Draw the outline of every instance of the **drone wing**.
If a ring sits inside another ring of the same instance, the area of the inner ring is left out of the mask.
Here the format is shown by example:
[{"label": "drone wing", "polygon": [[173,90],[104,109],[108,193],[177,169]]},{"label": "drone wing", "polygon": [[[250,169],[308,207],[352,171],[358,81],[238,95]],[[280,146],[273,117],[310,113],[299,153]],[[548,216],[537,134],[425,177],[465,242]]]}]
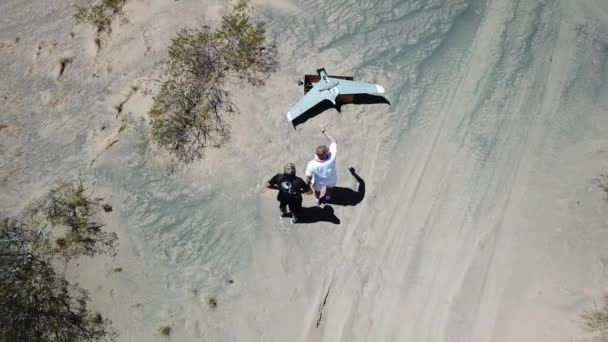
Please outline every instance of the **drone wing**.
[{"label": "drone wing", "polygon": [[340,80],[336,87],[339,94],[345,95],[356,94],[368,94],[372,95],[377,94],[383,94],[385,91],[383,87],[379,85],[375,84],[360,82],[351,81],[345,80]]},{"label": "drone wing", "polygon": [[325,100],[330,100],[326,91],[318,91],[317,87],[314,87],[293,106],[286,114],[288,120],[292,121],[299,116],[312,108],[321,102]]},{"label": "drone wing", "polygon": [[383,94],[385,91],[382,86],[375,84],[361,82],[357,82],[341,79],[336,79],[328,77],[326,81],[319,83],[307,92],[305,96],[300,99],[286,114],[288,120],[292,121],[299,116],[312,108],[324,100],[328,100],[335,105],[337,95],[368,94],[372,95],[379,94]]}]

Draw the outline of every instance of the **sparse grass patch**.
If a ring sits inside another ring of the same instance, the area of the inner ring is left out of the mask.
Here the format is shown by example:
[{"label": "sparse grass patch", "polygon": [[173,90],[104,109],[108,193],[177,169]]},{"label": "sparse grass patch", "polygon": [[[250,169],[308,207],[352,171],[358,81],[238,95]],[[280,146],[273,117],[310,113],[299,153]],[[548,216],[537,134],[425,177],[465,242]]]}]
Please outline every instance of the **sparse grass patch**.
[{"label": "sparse grass patch", "polygon": [[165,336],[167,337],[171,335],[172,330],[171,326],[167,325],[163,326],[162,325],[159,329],[159,333],[163,336]]},{"label": "sparse grass patch", "polygon": [[87,292],[75,284],[70,284],[61,273],[56,272],[52,266],[58,262],[44,225],[33,225],[14,219],[0,218],[0,275],[0,306],[2,313],[0,317],[0,336],[2,341],[115,341],[118,333],[111,328],[109,320],[103,318],[101,314],[89,312],[87,305],[89,298]]},{"label": "sparse grass patch", "polygon": [[582,318],[584,323],[584,327],[586,331],[597,333],[604,339],[608,340],[608,293],[605,293],[602,299],[602,303],[600,305],[596,305],[593,309],[586,312],[582,314]]},{"label": "sparse grass patch", "polygon": [[212,310],[216,309],[218,305],[218,303],[215,297],[209,297],[207,303]]},{"label": "sparse grass patch", "polygon": [[123,8],[127,1],[128,0],[102,0],[100,3],[87,7],[76,6],[77,10],[74,16],[75,19],[78,24],[86,23],[94,26],[97,30],[98,35],[104,32],[111,35],[111,24],[114,17],[123,15]]},{"label": "sparse grass patch", "polygon": [[93,256],[98,253],[115,253],[117,238],[115,234],[102,231],[103,224],[96,221],[96,214],[100,198],[91,198],[81,179],[69,182],[65,182],[54,188],[46,195],[34,202],[20,215],[23,219],[0,218],[0,302],[0,341],[116,341],[117,333],[111,326],[111,322],[98,313],[91,313],[87,307],[89,299],[87,291],[67,281],[62,273],[56,272],[54,267],[81,255]]},{"label": "sparse grass patch", "polygon": [[600,187],[605,193],[605,199],[608,200],[608,174],[601,174],[599,177],[594,180],[594,181],[598,187]]},{"label": "sparse grass patch", "polygon": [[[583,328],[590,332],[597,333],[604,341],[608,341],[608,292],[604,292],[601,303],[599,305],[596,303],[593,309],[587,311],[581,315],[583,322]],[[598,178],[594,179],[594,183],[604,191],[606,200],[608,201],[608,174],[601,174]],[[605,273],[608,263],[608,258],[602,257],[600,261]]]},{"label": "sparse grass patch", "polygon": [[61,255],[67,260],[83,255],[91,257],[100,253],[108,253],[115,256],[116,251],[117,237],[115,233],[106,232],[101,229],[105,226],[96,220],[100,198],[92,199],[81,179],[70,182],[65,182],[54,188],[45,196],[34,203],[27,214],[31,220],[41,217],[50,223],[56,236],[55,244],[53,251]]},{"label": "sparse grass patch", "polygon": [[[128,121],[127,119],[123,117],[121,121],[121,124],[118,130],[118,133],[120,133],[125,130],[128,126]],[[121,107],[120,111],[122,112],[122,108],[123,104],[121,104],[120,109]]]},{"label": "sparse grass patch", "polygon": [[272,43],[266,41],[264,22],[253,24],[250,17],[251,9],[248,0],[239,0],[231,13],[223,17],[221,25],[216,31],[206,26],[199,29],[184,29],[170,42],[168,59],[161,63],[162,83],[149,114],[151,121],[151,139],[160,147],[169,152],[174,166],[194,161],[202,157],[205,149],[209,147],[221,147],[229,138],[229,127],[225,120],[226,115],[237,111],[225,86],[228,81],[237,81],[256,86],[262,86],[269,75],[277,69],[276,46]]}]

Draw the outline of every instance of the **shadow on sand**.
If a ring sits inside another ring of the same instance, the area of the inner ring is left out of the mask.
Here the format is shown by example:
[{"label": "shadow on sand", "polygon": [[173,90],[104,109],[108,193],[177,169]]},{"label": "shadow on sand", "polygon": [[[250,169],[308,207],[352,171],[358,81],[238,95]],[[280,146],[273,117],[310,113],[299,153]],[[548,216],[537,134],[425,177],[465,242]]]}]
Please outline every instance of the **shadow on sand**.
[{"label": "shadow on sand", "polygon": [[324,203],[345,206],[355,206],[361,202],[365,196],[365,181],[358,175],[353,167],[350,167],[349,170],[358,183],[357,191],[349,188],[339,187],[334,187],[333,193],[331,198]]},{"label": "shadow on sand", "polygon": [[340,224],[340,219],[334,215],[334,210],[329,204],[344,206],[354,206],[360,203],[365,196],[365,182],[356,172],[354,168],[350,167],[349,170],[358,183],[358,186],[356,191],[350,188],[334,187],[334,191],[330,200],[323,202],[327,205],[323,207],[302,207],[300,213],[298,223],[330,222],[336,224]]},{"label": "shadow on sand", "polygon": [[322,101],[296,118],[292,122],[294,128],[310,119],[331,108],[335,108],[339,113],[343,104],[354,104],[358,105],[367,104],[380,104],[382,103],[390,105],[390,102],[383,96],[364,94],[356,94],[354,95],[339,95],[336,99],[336,107],[328,100]]},{"label": "shadow on sand", "polygon": [[298,224],[303,223],[328,222],[336,224],[340,224],[340,219],[335,216],[334,211],[332,207],[328,205],[322,207],[302,207],[299,215]]}]

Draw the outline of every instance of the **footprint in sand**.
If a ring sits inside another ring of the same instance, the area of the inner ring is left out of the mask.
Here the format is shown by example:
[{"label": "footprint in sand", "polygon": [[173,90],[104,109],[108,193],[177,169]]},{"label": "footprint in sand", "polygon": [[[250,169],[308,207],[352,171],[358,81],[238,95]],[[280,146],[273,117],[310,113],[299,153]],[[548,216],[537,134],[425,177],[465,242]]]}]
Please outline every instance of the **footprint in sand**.
[{"label": "footprint in sand", "polygon": [[36,48],[35,53],[35,59],[42,58],[47,58],[52,57],[58,44],[55,40],[49,42],[45,40],[41,40],[43,41],[40,41]]},{"label": "footprint in sand", "polygon": [[57,50],[58,43],[55,41],[48,42],[42,39],[35,48],[34,57],[34,69],[41,69],[51,73],[52,76],[59,81],[64,77],[69,70],[71,65],[75,60],[74,54],[69,51],[59,52]]},{"label": "footprint in sand", "polygon": [[72,56],[67,56],[59,59],[59,64],[57,68],[57,80],[60,80],[65,73],[69,65],[74,61],[74,57]]}]

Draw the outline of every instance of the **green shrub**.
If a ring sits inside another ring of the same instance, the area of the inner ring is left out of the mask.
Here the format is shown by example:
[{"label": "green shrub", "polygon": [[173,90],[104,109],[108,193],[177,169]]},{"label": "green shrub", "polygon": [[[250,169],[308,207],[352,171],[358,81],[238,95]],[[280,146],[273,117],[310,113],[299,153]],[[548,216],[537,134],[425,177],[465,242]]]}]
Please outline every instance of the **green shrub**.
[{"label": "green shrub", "polygon": [[206,26],[199,29],[183,29],[171,41],[168,51],[168,59],[161,63],[162,83],[149,113],[151,120],[151,140],[171,155],[173,164],[189,163],[202,157],[206,148],[222,146],[229,138],[230,134],[225,115],[237,111],[229,94],[225,89],[226,82],[237,81],[260,87],[277,67],[276,46],[266,41],[264,22],[253,24],[250,17],[251,9],[247,0],[238,2],[231,13],[223,17],[221,26],[215,30]]},{"label": "green shrub", "polygon": [[159,333],[162,335],[167,337],[171,335],[172,330],[171,326],[165,325],[167,326],[161,326],[159,329]]},{"label": "green shrub", "polygon": [[606,174],[601,174],[596,180],[595,178],[595,182],[599,188],[600,187],[605,193],[605,199],[608,200],[608,175]]},{"label": "green shrub", "polygon": [[83,255],[92,257],[96,254],[105,253],[115,255],[117,246],[117,237],[115,233],[106,232],[101,229],[105,226],[96,219],[99,206],[100,199],[91,199],[81,179],[69,182],[65,182],[50,190],[49,193],[34,203],[27,214],[33,221],[36,216],[41,216],[54,227],[53,232],[55,236],[55,246],[51,247],[53,251],[61,255],[67,260]]},{"label": "green shrub", "polygon": [[78,24],[86,23],[92,25],[97,29],[97,33],[100,34],[104,32],[110,35],[111,31],[111,24],[114,17],[123,14],[123,8],[127,1],[128,0],[103,0],[99,3],[89,7],[84,7],[76,6],[77,10],[74,16],[75,19]]},{"label": "green shrub", "polygon": [[597,306],[593,309],[586,312],[582,316],[584,324],[584,328],[588,331],[598,333],[605,339],[608,340],[608,293],[605,293],[603,297],[603,301],[601,305]]},{"label": "green shrub", "polygon": [[208,300],[208,304],[211,309],[213,310],[217,308],[218,304],[218,303],[215,297],[210,297]]},{"label": "green shrub", "polygon": [[55,272],[52,266],[54,254],[44,247],[50,245],[44,227],[29,226],[15,219],[1,218],[0,226],[0,275],[0,340],[5,341],[114,341],[118,334],[110,327],[110,321],[102,317],[99,313],[93,314],[88,311],[87,304],[89,298],[86,291],[68,282],[63,275]]}]

